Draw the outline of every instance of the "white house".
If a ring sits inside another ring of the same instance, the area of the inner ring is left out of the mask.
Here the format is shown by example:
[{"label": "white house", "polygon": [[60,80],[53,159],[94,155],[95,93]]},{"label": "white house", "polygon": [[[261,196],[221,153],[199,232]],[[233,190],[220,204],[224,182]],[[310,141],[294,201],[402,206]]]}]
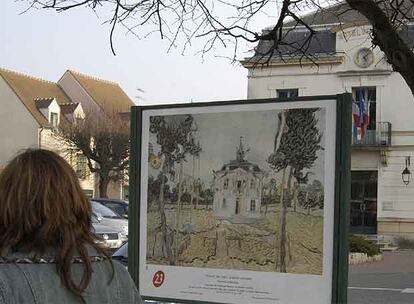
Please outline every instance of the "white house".
[{"label": "white house", "polygon": [[[317,32],[312,39],[307,52],[315,61],[308,60],[293,49],[309,38],[309,32],[304,28],[299,26],[293,29],[295,22],[287,23],[286,28],[292,31],[285,36],[286,42],[292,43],[294,47],[285,46],[281,49],[283,58],[278,55],[271,57],[268,65],[258,65],[256,60],[269,50],[269,45],[266,41],[258,44],[254,58],[245,59],[242,63],[248,70],[248,98],[269,98],[336,94],[346,92],[352,92],[354,99],[354,108],[358,111],[362,100],[365,106],[365,115],[370,118],[360,127],[354,123],[352,154],[352,191],[350,204],[351,212],[351,233],[357,233],[387,235],[407,235],[414,236],[414,180],[406,186],[402,180],[402,172],[406,166],[406,160],[409,156],[414,164],[414,100],[413,95],[401,76],[393,71],[378,48],[372,49],[370,35],[371,28],[363,17],[343,4],[303,17]],[[414,37],[414,27],[410,25],[402,29],[401,36],[405,39]],[[414,167],[407,166],[413,172]]]},{"label": "white house", "polygon": [[[20,151],[29,148],[43,148],[53,150],[65,157],[77,173],[82,187],[89,197],[97,196],[98,180],[89,170],[85,156],[61,144],[53,135],[53,129],[62,123],[70,123],[77,117],[84,117],[86,109],[123,112],[128,112],[133,102],[116,83],[98,79],[72,71],[67,71],[57,83],[52,82],[0,68],[0,102],[1,106],[0,115],[0,168],[4,167],[10,159]],[[110,184],[108,191],[109,197],[124,198],[127,187],[123,184]]]},{"label": "white house", "polygon": [[240,140],[240,145],[237,149],[237,154],[236,159],[224,164],[219,171],[214,171],[214,193],[213,210],[216,217],[223,219],[230,219],[239,220],[245,218],[259,218],[261,215],[262,181],[264,173],[258,166],[246,160],[245,157],[246,152]]},{"label": "white house", "polygon": [[72,117],[83,116],[82,106],[78,103],[74,103],[70,100],[62,89],[55,83],[4,69],[0,69],[0,102],[2,106],[0,113],[0,167],[4,167],[11,158],[15,156],[18,152],[28,148],[43,148],[53,150],[57,152],[67,159],[75,169],[78,174],[81,185],[84,190],[88,195],[93,196],[95,187],[95,180],[92,174],[89,173],[83,156],[78,154],[74,155],[71,150],[61,146],[53,136],[53,128],[57,127],[64,119],[67,123]]},{"label": "white house", "polygon": [[[129,118],[129,114],[131,106],[135,105],[133,102],[116,82],[101,79],[71,70],[67,70],[58,81],[57,83],[71,100],[75,100],[80,103],[85,111],[99,111],[101,110],[106,113],[125,113]],[[111,182],[108,186],[108,196],[122,198],[128,197],[128,185],[129,183],[127,174],[125,174],[124,179],[117,183]]]}]

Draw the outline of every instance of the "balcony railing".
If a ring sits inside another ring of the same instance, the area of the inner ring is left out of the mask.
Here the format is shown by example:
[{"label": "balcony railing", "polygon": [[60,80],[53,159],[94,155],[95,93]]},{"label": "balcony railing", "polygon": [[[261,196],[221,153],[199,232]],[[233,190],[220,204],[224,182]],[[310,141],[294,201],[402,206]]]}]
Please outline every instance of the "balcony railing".
[{"label": "balcony railing", "polygon": [[352,143],[354,147],[384,147],[391,146],[392,128],[392,124],[389,122],[376,122],[376,130],[366,130],[365,136],[362,138],[358,138],[357,134],[353,134],[352,139]]}]

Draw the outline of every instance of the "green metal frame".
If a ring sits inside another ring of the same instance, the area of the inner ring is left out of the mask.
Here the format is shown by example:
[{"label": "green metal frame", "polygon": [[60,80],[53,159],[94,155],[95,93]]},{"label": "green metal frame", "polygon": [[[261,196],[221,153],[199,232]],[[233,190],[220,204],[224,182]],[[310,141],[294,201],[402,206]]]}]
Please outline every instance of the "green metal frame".
[{"label": "green metal frame", "polygon": [[[332,299],[331,304],[347,304],[348,268],[348,240],[349,218],[350,184],[350,164],[352,129],[351,122],[352,106],[352,95],[346,92],[345,94],[301,97],[291,98],[263,99],[224,101],[183,104],[142,106],[135,106],[131,108],[131,142],[130,181],[129,226],[128,270],[139,289],[139,258],[140,206],[141,162],[141,149],[142,115],[143,111],[157,109],[182,108],[245,104],[257,104],[283,102],[335,100],[337,105],[335,179],[334,233],[333,256]],[[192,303],[210,303],[208,302],[192,301],[167,298],[144,297],[148,300],[153,300],[167,302]]]}]

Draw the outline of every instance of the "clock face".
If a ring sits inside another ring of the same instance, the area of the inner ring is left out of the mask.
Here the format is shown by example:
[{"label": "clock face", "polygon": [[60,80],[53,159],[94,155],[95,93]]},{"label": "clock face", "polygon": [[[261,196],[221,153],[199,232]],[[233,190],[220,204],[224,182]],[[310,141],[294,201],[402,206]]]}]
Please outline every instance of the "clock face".
[{"label": "clock face", "polygon": [[367,48],[363,48],[357,51],[355,58],[355,62],[358,66],[362,68],[366,68],[370,66],[374,61],[374,55],[371,49]]}]

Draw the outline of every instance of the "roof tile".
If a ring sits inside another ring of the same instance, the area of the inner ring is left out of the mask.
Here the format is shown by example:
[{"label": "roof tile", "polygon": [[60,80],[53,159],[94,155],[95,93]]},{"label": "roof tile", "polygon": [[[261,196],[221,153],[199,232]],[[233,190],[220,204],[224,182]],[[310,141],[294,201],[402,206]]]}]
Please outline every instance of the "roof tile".
[{"label": "roof tile", "polygon": [[79,83],[87,92],[90,96],[104,111],[108,113],[113,112],[130,112],[130,108],[135,105],[133,102],[116,82],[109,81],[100,79],[71,70],[67,70]]},{"label": "roof tile", "polygon": [[[0,77],[2,77],[12,89],[40,125],[45,126],[49,125],[47,118],[39,111],[35,100],[42,100],[55,99],[59,104],[71,102],[70,100],[63,91],[56,83],[49,81],[37,78],[20,73],[0,68]],[[39,102],[43,104],[43,101]]]}]

